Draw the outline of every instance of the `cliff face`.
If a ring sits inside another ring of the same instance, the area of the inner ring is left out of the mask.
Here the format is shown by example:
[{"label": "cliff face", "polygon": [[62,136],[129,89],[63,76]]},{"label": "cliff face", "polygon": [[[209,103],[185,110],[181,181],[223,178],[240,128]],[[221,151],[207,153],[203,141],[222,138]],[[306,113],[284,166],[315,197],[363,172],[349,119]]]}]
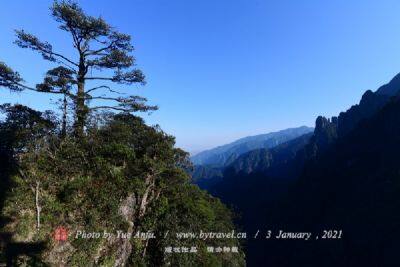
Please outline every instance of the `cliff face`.
[{"label": "cliff face", "polygon": [[344,137],[339,139],[323,152],[319,154],[315,161],[307,162],[303,172],[283,203],[276,210],[274,219],[267,218],[269,225],[276,225],[278,229],[299,230],[320,233],[324,230],[335,229],[343,231],[343,238],[324,242],[319,240],[313,240],[306,244],[293,243],[282,245],[271,242],[268,247],[264,247],[264,251],[271,251],[268,259],[264,258],[263,263],[277,264],[281,266],[399,266],[400,262],[397,251],[400,236],[398,211],[400,207],[400,159],[397,154],[400,149],[400,100],[393,99],[376,114],[362,122]]},{"label": "cliff face", "polygon": [[[400,117],[395,106],[399,108],[400,104],[393,104],[400,89],[400,75],[397,75],[391,82],[379,88],[376,92],[366,91],[358,103],[337,117],[327,118],[321,116],[316,119],[314,132],[299,142],[294,140],[270,149],[260,149],[247,152],[234,161],[226,170],[222,179],[210,187],[210,192],[219,197],[225,202],[237,208],[242,215],[241,223],[246,230],[257,230],[258,225],[278,225],[283,222],[288,223],[280,227],[292,226],[294,230],[308,226],[316,227],[328,222],[338,222],[335,217],[341,220],[348,220],[347,228],[348,234],[357,233],[350,242],[345,245],[351,248],[355,236],[364,244],[351,252],[355,254],[360,253],[364,248],[373,249],[367,242],[373,242],[373,238],[363,239],[361,231],[351,228],[352,225],[363,224],[363,220],[354,218],[351,207],[360,210],[374,209],[375,214],[380,214],[389,220],[389,212],[378,213],[378,205],[388,205],[388,210],[395,212],[396,202],[386,203],[384,191],[392,190],[380,182],[375,184],[362,180],[372,167],[380,169],[374,179],[385,176],[383,164],[389,163],[388,156],[386,163],[382,163],[383,153],[391,146],[396,147],[395,135],[400,136],[398,132],[387,129],[394,126]],[[300,259],[296,257],[296,246],[290,248],[292,263],[285,260],[289,247],[273,243],[269,247],[251,240],[248,244],[247,258],[249,266],[269,263],[274,267],[279,256],[283,266],[300,266]],[[316,262],[325,259],[338,263],[338,259],[332,259],[331,254],[344,250],[344,245],[336,243],[326,251],[318,248],[322,244],[313,244],[307,248],[312,248],[320,254],[315,257]],[[385,139],[389,134],[393,137],[390,145],[386,143],[386,148],[378,148],[374,154],[369,149],[373,143],[378,143],[375,138]],[[380,187],[377,206],[368,200],[374,193],[374,186]],[[346,210],[348,217],[343,217],[334,204],[328,202],[337,200],[336,206]],[[354,265],[357,261],[350,258],[351,255],[339,255]],[[340,156],[341,162],[337,163],[336,149],[340,146],[342,150]],[[312,258],[310,250],[305,249],[303,258]],[[288,207],[277,204],[286,199]],[[371,220],[366,214],[360,214],[364,220]],[[374,223],[383,223],[377,217]],[[396,172],[392,164],[390,173]],[[396,158],[393,149],[390,157]],[[385,126],[387,131],[378,133]],[[334,177],[343,177],[337,182]],[[312,222],[320,216],[318,223]],[[363,227],[366,232],[373,230]],[[379,255],[372,253],[376,260]],[[363,199],[359,204],[356,199]],[[325,207],[330,206],[333,212]],[[290,188],[296,188],[295,193]],[[271,251],[267,255],[264,251]],[[363,207],[367,203],[368,208]],[[285,213],[291,216],[281,215]]]},{"label": "cliff face", "polygon": [[350,109],[345,112],[340,113],[338,120],[338,136],[344,136],[354,129],[357,124],[363,120],[370,118],[374,114],[378,112],[389,100],[390,98],[398,95],[400,91],[400,74],[397,74],[390,82],[380,87],[375,93],[370,90],[366,91],[362,97],[360,103],[351,107]]},{"label": "cliff face", "polygon": [[383,107],[387,103],[391,96],[389,95],[384,95],[373,92],[369,90],[364,93],[359,104],[353,106],[345,112],[340,113],[338,120],[338,136],[344,136],[347,134],[361,121],[369,118]]},{"label": "cliff face", "polygon": [[390,82],[380,87],[376,92],[376,93],[380,95],[393,96],[398,94],[400,89],[400,73],[395,76],[394,76]]},{"label": "cliff face", "polygon": [[338,135],[338,127],[337,118],[333,117],[332,119],[328,119],[324,117],[320,116],[316,120],[316,126],[314,134],[309,143],[306,147],[308,157],[311,158],[315,157],[318,151],[322,151],[325,149],[337,139]]},{"label": "cliff face", "polygon": [[388,83],[382,86],[375,92],[368,90],[364,93],[359,103],[359,104],[354,105],[346,111],[340,113],[338,117],[333,117],[330,119],[320,116],[316,120],[314,135],[307,147],[307,157],[312,157],[316,156],[317,150],[323,150],[339,138],[346,136],[349,133],[362,122],[370,118],[379,111],[389,102],[391,98],[397,96],[400,91],[400,74],[398,74]]},{"label": "cliff face", "polygon": [[379,111],[389,102],[391,98],[397,96],[400,91],[400,74],[398,74],[387,84],[383,85],[375,92],[369,90],[364,93],[359,103],[359,104],[354,105],[346,111],[340,113],[338,117],[333,117],[329,119],[321,116],[316,119],[314,134],[309,143],[303,152],[303,158],[307,159],[311,159],[317,156],[318,151],[323,151],[332,144],[339,138],[346,136],[348,134],[361,123],[370,118]]}]

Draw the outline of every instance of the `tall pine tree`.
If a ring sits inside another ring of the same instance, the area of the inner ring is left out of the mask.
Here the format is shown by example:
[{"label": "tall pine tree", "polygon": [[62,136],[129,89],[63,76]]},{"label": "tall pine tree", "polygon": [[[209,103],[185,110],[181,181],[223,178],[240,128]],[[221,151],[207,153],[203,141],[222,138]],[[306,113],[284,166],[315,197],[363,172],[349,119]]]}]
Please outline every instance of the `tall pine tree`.
[{"label": "tall pine tree", "polygon": [[[140,84],[145,84],[145,78],[142,72],[135,67],[135,59],[132,55],[133,47],[131,43],[131,36],[118,32],[100,17],[94,17],[86,14],[77,3],[68,1],[55,1],[51,8],[52,16],[59,25],[59,29],[68,33],[71,38],[71,46],[76,52],[77,58],[71,58],[64,53],[56,51],[50,43],[41,40],[34,35],[21,30],[16,31],[17,39],[14,43],[22,48],[28,48],[41,54],[44,60],[50,61],[58,65],[55,69],[49,71],[43,84],[33,87],[26,85],[19,74],[0,62],[0,86],[7,87],[14,91],[31,90],[38,92],[67,95],[74,100],[75,108],[75,116],[74,131],[77,136],[83,135],[88,113],[95,110],[114,110],[126,112],[149,111],[156,110],[157,106],[150,106],[146,104],[146,99],[136,95],[122,96],[120,91],[111,87],[114,83],[127,85]],[[72,87],[67,92],[65,86],[55,86],[58,81],[65,80],[65,75],[69,75],[68,86]],[[97,100],[98,106],[88,103],[93,100]],[[49,80],[49,74],[53,77]]]}]

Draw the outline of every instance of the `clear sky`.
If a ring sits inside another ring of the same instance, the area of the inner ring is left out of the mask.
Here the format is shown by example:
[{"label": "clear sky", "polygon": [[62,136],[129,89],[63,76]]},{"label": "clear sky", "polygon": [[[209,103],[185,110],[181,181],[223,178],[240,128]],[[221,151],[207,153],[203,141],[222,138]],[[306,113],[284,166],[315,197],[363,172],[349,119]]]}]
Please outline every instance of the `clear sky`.
[{"label": "clear sky", "polygon": [[[332,1],[290,0],[122,0],[81,0],[81,5],[90,15],[100,15],[121,31],[132,35],[136,51],[137,64],[146,74],[148,83],[144,88],[131,87],[132,93],[147,96],[151,103],[159,105],[160,110],[145,118],[149,124],[160,124],[165,131],[176,136],[178,145],[189,151],[194,152],[229,142],[237,138],[302,125],[312,126],[317,115],[333,116],[357,102],[366,89],[375,89],[380,85],[389,81],[400,69],[400,0],[338,0]],[[48,8],[52,1],[42,0],[32,1],[4,0],[0,10],[0,59],[20,72],[27,81],[33,84],[40,81],[50,65],[42,61],[40,56],[30,51],[21,49],[12,44],[15,37],[13,30],[22,28],[52,43],[55,50],[71,54],[68,39],[64,32],[58,31],[57,25],[49,15]],[[31,93],[11,94],[6,90],[0,90],[0,102],[20,102],[41,110],[52,107],[42,95]]]}]

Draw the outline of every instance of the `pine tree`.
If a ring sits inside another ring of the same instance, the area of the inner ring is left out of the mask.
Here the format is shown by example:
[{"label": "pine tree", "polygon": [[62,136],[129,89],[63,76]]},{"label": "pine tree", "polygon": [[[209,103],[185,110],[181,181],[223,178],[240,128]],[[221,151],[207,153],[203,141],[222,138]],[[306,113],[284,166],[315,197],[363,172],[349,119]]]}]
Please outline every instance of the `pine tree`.
[{"label": "pine tree", "polygon": [[[123,84],[127,85],[140,84],[145,84],[145,78],[143,73],[135,67],[135,59],[132,55],[133,47],[131,43],[131,36],[118,32],[100,17],[94,17],[86,14],[76,2],[62,1],[55,1],[51,9],[53,18],[59,23],[59,29],[68,33],[71,38],[71,46],[77,53],[77,58],[70,58],[60,52],[56,52],[51,44],[38,38],[34,35],[21,30],[16,31],[17,39],[14,43],[22,48],[28,48],[41,54],[44,60],[51,61],[59,66],[49,73],[53,77],[50,82],[65,78],[64,75],[68,74],[68,83],[74,89],[68,90],[68,96],[74,100],[75,106],[75,118],[74,129],[77,136],[83,135],[86,122],[89,112],[96,110],[114,110],[126,112],[151,111],[158,107],[146,105],[146,98],[134,95],[122,96],[120,92],[112,88],[110,84]],[[14,91],[31,90],[38,92],[67,95],[65,89],[59,87],[55,88],[53,84],[44,84],[34,87],[26,86],[19,74],[0,62],[0,86],[7,87]],[[89,105],[92,100],[100,101],[104,104],[94,105]],[[111,75],[103,76],[103,72]],[[93,87],[88,88],[91,83]]]}]

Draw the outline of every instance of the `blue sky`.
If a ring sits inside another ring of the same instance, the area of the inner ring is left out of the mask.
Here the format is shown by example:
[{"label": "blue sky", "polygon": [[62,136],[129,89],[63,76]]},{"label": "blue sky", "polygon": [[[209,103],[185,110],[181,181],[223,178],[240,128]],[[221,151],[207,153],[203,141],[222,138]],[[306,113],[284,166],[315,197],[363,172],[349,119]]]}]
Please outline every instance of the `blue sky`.
[{"label": "blue sky", "polygon": [[[81,0],[82,7],[91,15],[100,15],[121,31],[132,35],[138,67],[142,69],[147,77],[148,84],[142,88],[132,87],[130,92],[148,97],[151,103],[159,105],[160,110],[145,118],[149,124],[160,124],[165,131],[176,136],[178,145],[189,151],[194,152],[232,141],[238,138],[301,125],[313,126],[315,118],[319,115],[332,116],[358,102],[363,92],[368,89],[374,90],[400,72],[400,2],[395,0],[365,1],[356,0],[318,1],[305,0],[301,1],[237,0],[148,0],[98,1]],[[20,72],[29,83],[33,84],[41,80],[45,72],[51,65],[42,61],[39,55],[27,50],[22,50],[12,44],[14,37],[13,29],[22,28],[52,43],[55,49],[72,56],[68,36],[57,30],[57,25],[49,15],[48,8],[52,1],[43,0],[33,1],[14,0],[2,2],[0,13],[0,59]],[[32,93],[11,94],[6,90],[0,90],[0,102],[20,102],[41,110],[52,107],[44,96]]]}]

